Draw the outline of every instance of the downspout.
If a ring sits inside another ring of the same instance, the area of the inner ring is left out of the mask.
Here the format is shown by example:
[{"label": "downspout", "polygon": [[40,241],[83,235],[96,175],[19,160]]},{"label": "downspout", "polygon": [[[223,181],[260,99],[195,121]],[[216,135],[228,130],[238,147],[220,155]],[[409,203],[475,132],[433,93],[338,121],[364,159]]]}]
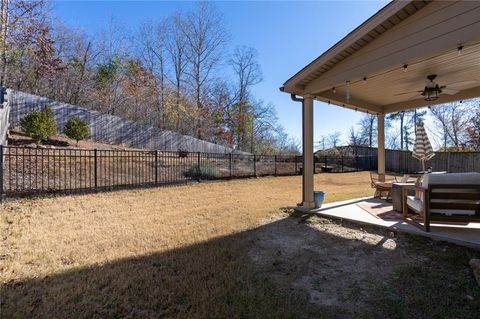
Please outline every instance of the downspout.
[{"label": "downspout", "polygon": [[[304,157],[305,151],[305,141],[304,130],[302,129],[302,175],[305,174],[305,155]],[[302,104],[302,127],[303,129],[304,123],[303,124],[304,119],[304,99],[302,98],[297,97],[296,94],[291,93],[291,100],[297,102],[301,102]],[[302,204],[306,201],[305,194],[305,186],[303,182],[302,184]],[[280,90],[283,92],[283,86]]]}]

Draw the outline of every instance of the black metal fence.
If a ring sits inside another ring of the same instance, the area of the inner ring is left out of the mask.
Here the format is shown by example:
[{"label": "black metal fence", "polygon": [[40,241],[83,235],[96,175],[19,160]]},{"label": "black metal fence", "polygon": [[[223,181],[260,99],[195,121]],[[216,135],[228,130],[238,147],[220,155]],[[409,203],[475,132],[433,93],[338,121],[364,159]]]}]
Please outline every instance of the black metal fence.
[{"label": "black metal fence", "polygon": [[[302,157],[294,155],[255,155],[191,152],[153,151],[96,150],[52,148],[37,148],[6,146],[0,146],[0,195],[14,196],[38,193],[73,192],[182,184],[204,180],[216,180],[268,176],[296,175],[302,173],[303,168]],[[315,172],[347,172],[377,169],[377,155],[356,156],[328,155],[315,158]],[[480,153],[437,153],[435,157],[426,164],[437,170],[444,170],[450,172],[480,171]],[[408,152],[388,151],[386,155],[386,171],[398,173],[410,173],[420,168],[418,161],[411,158]]]},{"label": "black metal fence", "polygon": [[[294,155],[254,155],[188,152],[147,151],[99,150],[39,148],[0,146],[0,193],[9,196],[38,193],[71,192],[168,185],[185,184],[202,180],[214,180],[269,176],[283,176],[300,174],[303,168],[302,157]],[[375,169],[377,160],[372,157],[351,157],[329,156],[322,159],[316,159],[316,171],[344,172]]]}]

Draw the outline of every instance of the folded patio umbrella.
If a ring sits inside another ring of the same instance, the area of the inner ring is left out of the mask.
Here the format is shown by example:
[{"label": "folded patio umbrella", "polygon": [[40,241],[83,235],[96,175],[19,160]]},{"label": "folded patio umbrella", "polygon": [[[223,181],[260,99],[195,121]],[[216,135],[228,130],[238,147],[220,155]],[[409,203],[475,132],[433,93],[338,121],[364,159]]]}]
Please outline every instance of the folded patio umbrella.
[{"label": "folded patio umbrella", "polygon": [[422,168],[425,172],[425,161],[431,159],[435,154],[432,147],[422,121],[419,121],[417,124],[416,138],[415,145],[412,156],[422,162]]}]

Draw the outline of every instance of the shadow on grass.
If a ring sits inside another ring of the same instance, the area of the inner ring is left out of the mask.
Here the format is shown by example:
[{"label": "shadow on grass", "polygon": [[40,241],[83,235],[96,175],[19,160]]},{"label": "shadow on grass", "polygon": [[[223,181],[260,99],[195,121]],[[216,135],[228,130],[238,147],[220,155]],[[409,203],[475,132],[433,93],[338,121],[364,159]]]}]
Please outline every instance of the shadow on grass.
[{"label": "shadow on grass", "polygon": [[[158,318],[163,317],[196,318],[295,318],[412,317],[420,318],[441,317],[452,313],[447,311],[453,307],[461,310],[453,313],[467,318],[478,314],[480,295],[471,281],[473,277],[464,264],[473,251],[459,247],[430,242],[410,236],[398,238],[395,249],[384,249],[384,244],[388,237],[385,231],[372,228],[366,230],[382,238],[377,244],[368,244],[362,241],[340,237],[322,229],[337,227],[348,232],[365,232],[356,226],[346,224],[342,227],[325,219],[290,216],[252,230],[165,252],[113,261],[49,276],[8,283],[1,287],[2,318],[21,318]],[[446,248],[430,256],[424,256],[422,251]],[[396,274],[387,278],[377,273],[379,280],[374,279],[376,271]],[[464,298],[465,292],[474,295],[476,303]],[[447,282],[450,293],[446,294],[442,287]],[[420,269],[420,276],[408,269]],[[430,278],[425,273],[441,274]]]}]

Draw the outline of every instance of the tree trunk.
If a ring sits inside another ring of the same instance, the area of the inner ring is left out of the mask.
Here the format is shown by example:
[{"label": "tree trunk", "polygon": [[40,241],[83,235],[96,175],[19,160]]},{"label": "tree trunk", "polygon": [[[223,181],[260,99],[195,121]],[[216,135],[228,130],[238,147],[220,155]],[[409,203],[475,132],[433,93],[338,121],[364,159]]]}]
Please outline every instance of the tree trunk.
[{"label": "tree trunk", "polygon": [[403,122],[404,118],[403,120],[403,115],[401,115],[400,118],[400,148],[402,151],[404,148],[404,142],[403,138],[404,132]]},{"label": "tree trunk", "polygon": [[1,38],[0,42],[1,48],[1,62],[2,64],[0,72],[0,84],[2,87],[6,86],[7,80],[7,41],[8,31],[7,33],[8,25],[8,0],[1,0]]}]

